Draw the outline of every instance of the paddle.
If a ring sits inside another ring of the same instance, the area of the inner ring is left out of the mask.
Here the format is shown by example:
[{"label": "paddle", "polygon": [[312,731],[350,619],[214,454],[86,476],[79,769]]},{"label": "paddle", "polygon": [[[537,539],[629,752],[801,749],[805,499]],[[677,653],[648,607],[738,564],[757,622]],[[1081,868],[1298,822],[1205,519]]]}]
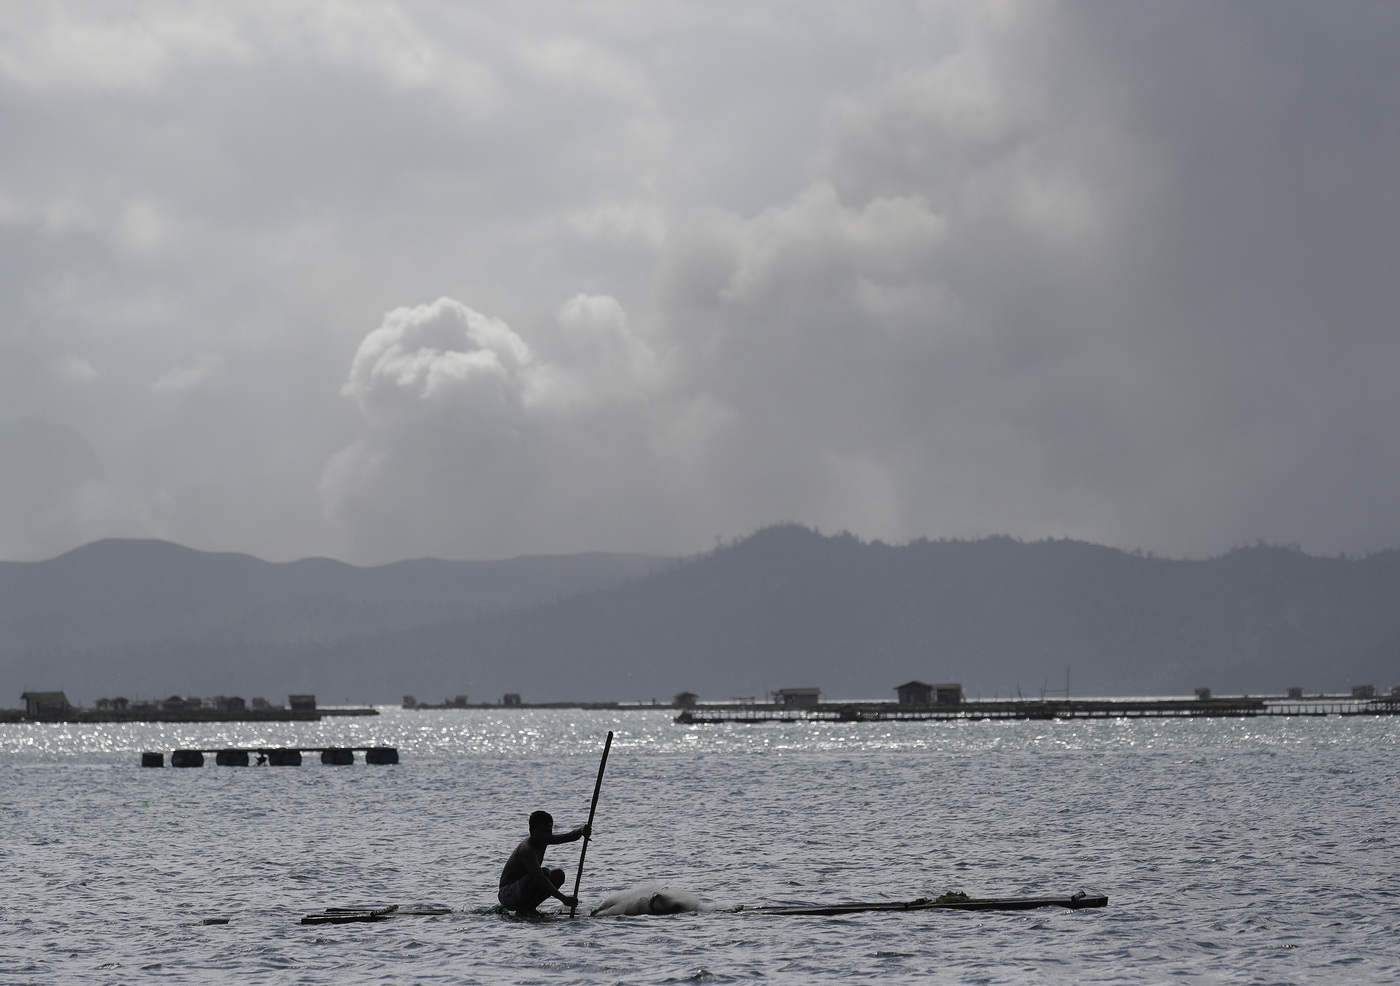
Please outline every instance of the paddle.
[{"label": "paddle", "polygon": [[[605,745],[599,767],[587,823],[590,831],[594,819],[604,773],[613,736],[613,731],[609,730],[607,734]],[[579,857],[573,896],[577,901],[583,867],[590,836],[585,834]],[[570,913],[571,918],[575,917],[576,905],[571,906]]]}]

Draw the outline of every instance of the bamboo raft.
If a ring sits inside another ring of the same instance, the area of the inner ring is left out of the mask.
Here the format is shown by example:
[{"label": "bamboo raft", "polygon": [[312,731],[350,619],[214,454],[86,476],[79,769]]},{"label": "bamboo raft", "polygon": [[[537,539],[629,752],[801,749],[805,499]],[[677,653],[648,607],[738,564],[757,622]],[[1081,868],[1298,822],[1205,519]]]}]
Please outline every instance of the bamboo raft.
[{"label": "bamboo raft", "polygon": [[[940,910],[983,911],[1016,911],[1052,907],[1059,907],[1074,910],[1107,907],[1108,897],[1103,895],[1091,896],[1082,891],[1068,897],[968,898],[962,895],[947,895],[943,898],[919,898],[908,901],[859,902],[828,905],[808,905],[740,906],[716,909],[718,913],[751,914],[775,916],[835,916],[859,913],[897,913]],[[454,913],[453,909],[434,905],[399,906],[389,905],[377,907],[334,907],[304,916],[299,922],[304,925],[371,923],[412,916],[439,916]],[[563,911],[554,914],[540,914],[537,919],[565,916]],[[492,908],[479,913],[500,913],[498,909]]]}]

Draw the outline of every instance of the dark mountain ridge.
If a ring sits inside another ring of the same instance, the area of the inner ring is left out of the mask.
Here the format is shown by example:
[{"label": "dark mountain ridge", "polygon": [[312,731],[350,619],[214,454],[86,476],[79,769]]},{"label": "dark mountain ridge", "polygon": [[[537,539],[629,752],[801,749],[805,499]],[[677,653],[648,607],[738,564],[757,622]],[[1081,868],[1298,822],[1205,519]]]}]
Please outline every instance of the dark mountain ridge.
[{"label": "dark mountain ridge", "polygon": [[1278,692],[1291,685],[1338,692],[1361,680],[1387,687],[1400,673],[1400,551],[1358,559],[1313,558],[1287,548],[1248,547],[1209,561],[1164,560],[1073,541],[923,541],[897,547],[781,525],[637,583],[470,623],[420,628],[374,642],[426,678],[452,667],[480,694],[508,688],[540,698],[665,698],[683,687],[714,699],[788,686],[817,685],[830,698],[886,698],[904,680],[959,681],[974,695],[1038,694],[1044,684],[1082,694],[1188,694],[1199,684],[1221,691]]},{"label": "dark mountain ridge", "polygon": [[[272,564],[243,554],[200,552],[163,541],[112,539],[92,543],[45,562],[0,562],[0,688],[66,688],[71,695],[133,694],[278,692],[289,649],[486,615],[641,578],[671,562],[647,556],[597,553],[478,562],[424,559],[360,568],[324,558]],[[15,700],[0,693],[0,705]]]},{"label": "dark mountain ridge", "polygon": [[466,692],[475,702],[518,691],[527,701],[663,699],[684,688],[711,699],[801,685],[818,686],[830,698],[886,698],[904,680],[959,681],[975,695],[1039,694],[1043,685],[1081,695],[1186,694],[1201,684],[1220,692],[1277,693],[1291,685],[1336,693],[1362,681],[1386,688],[1400,680],[1400,551],[1358,558],[1316,558],[1290,548],[1255,546],[1203,561],[1168,560],[1074,541],[919,541],[898,547],[783,524],[680,563],[606,555],[483,563],[415,562],[366,570],[318,559],[275,566],[242,556],[210,556],[169,545],[144,547],[142,575],[133,575],[126,542],[94,545],[44,565],[69,564],[67,603],[55,606],[42,581],[0,564],[0,672],[12,687],[65,687],[72,693],[319,693],[329,700],[388,701],[408,692],[427,698]]}]

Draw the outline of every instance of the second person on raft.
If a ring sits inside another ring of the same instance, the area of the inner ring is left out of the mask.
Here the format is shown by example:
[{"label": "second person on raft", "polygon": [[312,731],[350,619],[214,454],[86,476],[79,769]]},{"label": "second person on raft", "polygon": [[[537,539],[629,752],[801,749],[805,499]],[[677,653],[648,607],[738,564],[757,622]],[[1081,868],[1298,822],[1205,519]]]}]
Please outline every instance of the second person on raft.
[{"label": "second person on raft", "polygon": [[564,894],[560,891],[565,875],[562,869],[545,869],[542,860],[549,845],[575,841],[592,833],[590,826],[586,825],[561,835],[553,834],[553,817],[546,811],[535,811],[529,817],[529,836],[516,847],[505,864],[499,880],[498,900],[503,907],[517,913],[532,914],[547,897],[554,897],[569,907],[577,907],[577,898]]}]

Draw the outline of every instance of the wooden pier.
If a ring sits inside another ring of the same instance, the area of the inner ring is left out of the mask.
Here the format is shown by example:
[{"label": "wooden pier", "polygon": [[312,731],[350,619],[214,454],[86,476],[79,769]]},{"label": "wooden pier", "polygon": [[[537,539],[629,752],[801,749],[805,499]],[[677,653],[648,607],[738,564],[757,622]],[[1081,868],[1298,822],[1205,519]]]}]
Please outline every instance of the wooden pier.
[{"label": "wooden pier", "polygon": [[770,704],[706,704],[684,709],[674,718],[677,723],[694,725],[707,724],[785,722],[859,722],[989,720],[1051,720],[1129,718],[1223,718],[1285,716],[1371,716],[1400,714],[1400,697],[1391,696],[1363,699],[1339,695],[1321,695],[1309,698],[1225,696],[1202,699],[1026,699],[960,702],[937,705],[902,705],[892,702],[836,702],[802,706]]}]

